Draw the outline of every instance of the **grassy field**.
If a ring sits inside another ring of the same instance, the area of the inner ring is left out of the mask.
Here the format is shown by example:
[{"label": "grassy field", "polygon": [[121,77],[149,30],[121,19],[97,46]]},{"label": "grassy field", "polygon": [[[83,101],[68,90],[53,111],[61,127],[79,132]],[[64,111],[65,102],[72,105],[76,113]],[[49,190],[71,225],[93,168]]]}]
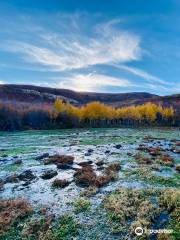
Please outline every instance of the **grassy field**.
[{"label": "grassy field", "polygon": [[[0,132],[0,239],[25,239],[32,240],[37,239],[41,240],[60,239],[115,239],[144,239],[173,240],[180,239],[180,156],[180,131],[174,128],[134,129],[102,129],[83,129],[48,131],[34,131],[7,133]],[[144,232],[140,237],[136,235],[134,230],[140,226]],[[152,230],[158,230],[165,229],[170,233],[152,233]]]}]

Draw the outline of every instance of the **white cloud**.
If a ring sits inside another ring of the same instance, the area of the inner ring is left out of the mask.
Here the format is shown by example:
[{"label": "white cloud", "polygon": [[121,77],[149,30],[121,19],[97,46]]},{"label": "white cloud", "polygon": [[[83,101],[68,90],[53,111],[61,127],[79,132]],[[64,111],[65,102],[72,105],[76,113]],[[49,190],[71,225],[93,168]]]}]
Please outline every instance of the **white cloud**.
[{"label": "white cloud", "polygon": [[5,81],[1,80],[0,79],[0,84],[5,84]]},{"label": "white cloud", "polygon": [[51,70],[62,71],[67,70],[84,68],[95,65],[100,64],[124,63],[140,59],[141,57],[140,38],[132,33],[125,31],[118,30],[112,27],[117,21],[117,19],[106,24],[102,30],[92,36],[88,36],[82,33],[78,35],[74,34],[76,33],[71,34],[71,29],[69,29],[70,33],[69,34],[55,33],[51,33],[47,32],[39,35],[41,39],[42,43],[38,43],[34,44],[18,40],[19,41],[7,41],[3,44],[1,42],[1,46],[4,50],[19,54],[25,61],[33,63],[37,63],[50,68]]},{"label": "white cloud", "polygon": [[168,83],[158,77],[151,74],[143,70],[137,68],[131,67],[129,67],[125,65],[121,65],[113,64],[113,66],[123,70],[125,70],[129,72],[146,80],[156,82],[162,84],[169,85]]},{"label": "white cloud", "polygon": [[[78,74],[71,77],[63,80],[59,79],[60,81],[61,82],[57,85],[61,88],[66,88],[79,91],[102,91],[103,88],[110,87],[127,87],[132,86],[131,82],[129,80],[125,79],[118,78],[100,74],[94,73],[90,73],[92,74]],[[55,79],[58,80],[58,78]]]}]

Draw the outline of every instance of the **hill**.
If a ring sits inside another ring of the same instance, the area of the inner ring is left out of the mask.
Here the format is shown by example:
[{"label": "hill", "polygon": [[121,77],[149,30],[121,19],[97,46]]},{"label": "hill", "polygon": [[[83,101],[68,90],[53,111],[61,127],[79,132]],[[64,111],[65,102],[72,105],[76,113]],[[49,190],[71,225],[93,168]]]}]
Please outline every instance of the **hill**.
[{"label": "hill", "polygon": [[0,86],[0,101],[6,103],[16,104],[17,106],[28,105],[37,105],[41,104],[52,105],[57,97],[62,98],[65,102],[69,102],[75,105],[82,105],[94,101],[99,101],[106,104],[112,105],[116,107],[136,105],[142,104],[148,102],[158,103],[162,105],[168,106],[172,105],[176,110],[180,109],[180,94],[173,95],[169,96],[160,96],[144,92],[117,93],[105,93],[83,92],[78,92],[66,89],[61,89],[45,87],[36,86],[28,85],[5,84]]}]

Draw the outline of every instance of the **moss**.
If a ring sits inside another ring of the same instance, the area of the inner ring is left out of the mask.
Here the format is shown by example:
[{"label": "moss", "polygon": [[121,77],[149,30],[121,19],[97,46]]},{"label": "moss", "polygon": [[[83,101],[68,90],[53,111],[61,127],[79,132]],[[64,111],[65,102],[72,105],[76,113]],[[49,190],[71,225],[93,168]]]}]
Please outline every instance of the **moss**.
[{"label": "moss", "polygon": [[98,188],[95,187],[95,186],[91,186],[86,189],[87,190],[82,191],[80,195],[83,197],[90,197],[94,195],[98,192]]},{"label": "moss", "polygon": [[1,166],[1,171],[14,172],[15,172],[21,168],[21,166],[16,164],[10,164],[6,165],[2,167]]},{"label": "moss", "polygon": [[[21,233],[22,238],[29,239],[29,238],[34,239],[39,239],[37,240],[44,239],[44,240],[49,238],[46,238],[52,236],[51,225],[53,218],[52,216],[47,216],[44,218],[45,217],[38,219],[32,219],[24,224],[23,229]],[[49,239],[51,239],[50,237]]]},{"label": "moss", "polygon": [[89,210],[91,205],[89,200],[84,198],[80,198],[73,203],[75,210],[76,213],[83,212]]},{"label": "moss", "polygon": [[77,222],[76,223],[72,216],[66,215],[65,215],[60,218],[58,223],[56,227],[52,230],[52,234],[50,239],[55,240],[67,240],[72,239],[76,237],[78,233],[78,229],[79,225]]},{"label": "moss", "polygon": [[151,197],[157,195],[157,192],[153,190],[142,190],[130,189],[120,188],[115,192],[105,197],[103,202],[103,206],[107,211],[107,217],[111,226],[113,230],[113,233],[118,231],[121,233],[128,234],[132,237],[134,234],[134,230],[137,226],[140,227],[140,226],[144,229],[150,228],[154,220],[159,214],[159,210],[156,205],[151,202]]},{"label": "moss", "polygon": [[172,229],[173,231],[171,235],[171,239],[174,240],[180,239],[180,190],[176,189],[167,189],[163,190],[159,198],[159,202],[161,207],[167,210],[170,214],[171,219],[167,227],[167,229]]},{"label": "moss", "polygon": [[174,176],[172,177],[165,177],[156,175],[152,173],[153,167],[152,165],[152,168],[148,167],[143,167],[134,169],[129,171],[129,170],[125,172],[126,177],[128,177],[128,179],[133,180],[137,179],[143,181],[147,183],[147,184],[160,185],[167,187],[180,187],[180,178],[179,174],[174,174]]},{"label": "moss", "polygon": [[28,146],[30,147],[22,146],[24,147],[10,148],[9,148],[2,152],[0,152],[0,156],[5,155],[3,154],[11,155],[15,155],[27,153],[31,153],[35,151],[37,149],[34,147]]}]

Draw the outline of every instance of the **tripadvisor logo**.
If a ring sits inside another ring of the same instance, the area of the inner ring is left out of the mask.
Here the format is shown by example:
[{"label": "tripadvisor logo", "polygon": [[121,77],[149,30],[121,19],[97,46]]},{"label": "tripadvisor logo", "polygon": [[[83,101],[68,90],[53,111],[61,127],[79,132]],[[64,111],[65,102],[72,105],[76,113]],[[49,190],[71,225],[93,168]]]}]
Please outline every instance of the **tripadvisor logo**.
[{"label": "tripadvisor logo", "polygon": [[142,235],[144,231],[143,232],[143,228],[139,227],[138,226],[135,230],[135,234],[138,236],[141,236]]},{"label": "tripadvisor logo", "polygon": [[139,236],[143,235],[144,232],[149,234],[164,233],[169,234],[167,233],[171,233],[174,231],[171,229],[147,229],[144,231],[145,230],[141,227],[136,227],[138,228],[134,228],[136,229],[134,230],[136,235]]}]

